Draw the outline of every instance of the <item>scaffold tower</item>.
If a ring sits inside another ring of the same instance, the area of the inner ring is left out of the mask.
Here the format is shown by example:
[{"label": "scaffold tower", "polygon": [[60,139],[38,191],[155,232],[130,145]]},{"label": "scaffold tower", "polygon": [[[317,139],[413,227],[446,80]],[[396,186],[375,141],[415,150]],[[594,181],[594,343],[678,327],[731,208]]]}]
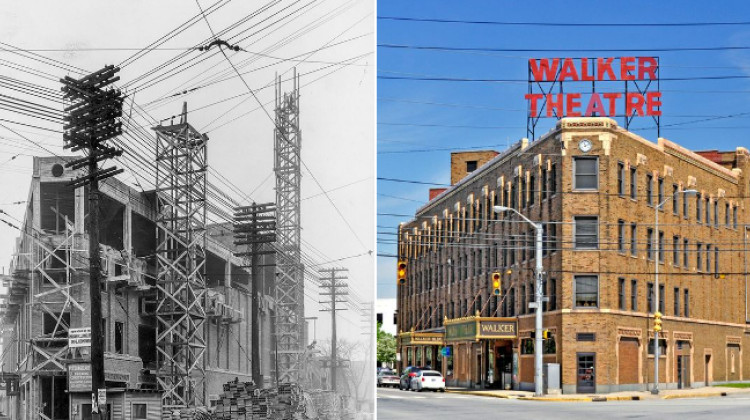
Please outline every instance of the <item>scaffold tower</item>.
[{"label": "scaffold tower", "polygon": [[304,280],[300,246],[301,241],[300,230],[301,145],[301,136],[299,124],[299,101],[298,78],[295,70],[293,74],[293,90],[287,93],[282,93],[281,78],[277,77],[275,103],[275,157],[277,232],[276,281],[275,287],[276,311],[275,333],[276,337],[276,376],[279,383],[299,381],[299,360],[303,350],[304,330]]},{"label": "scaffold tower", "polygon": [[205,369],[203,357],[205,349],[203,326],[206,318],[205,305],[205,274],[206,190],[207,154],[206,145],[208,138],[205,134],[201,134],[187,122],[187,104],[184,104],[179,124],[153,127],[156,133],[157,250],[157,356],[158,362],[157,379],[162,395],[162,408],[192,407],[205,404],[205,388],[204,383]]}]

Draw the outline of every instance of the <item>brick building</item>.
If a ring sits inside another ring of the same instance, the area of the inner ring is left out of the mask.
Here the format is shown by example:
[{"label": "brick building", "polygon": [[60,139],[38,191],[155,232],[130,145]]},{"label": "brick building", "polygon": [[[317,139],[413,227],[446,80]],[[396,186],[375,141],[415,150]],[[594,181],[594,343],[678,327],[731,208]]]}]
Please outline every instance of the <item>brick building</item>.
[{"label": "brick building", "polygon": [[[659,265],[659,309],[664,315],[660,344],[660,388],[674,388],[750,379],[750,333],[747,293],[748,224],[750,153],[742,146],[731,152],[693,152],[661,137],[655,144],[621,128],[609,118],[565,118],[545,136],[533,142],[523,139],[504,152],[452,153],[451,187],[431,192],[429,202],[416,211],[414,219],[399,226],[398,257],[408,262],[407,281],[398,287],[399,348],[402,366],[427,365],[441,369],[450,385],[533,389],[534,317],[528,306],[533,299],[534,235],[531,227],[511,212],[494,214],[493,205],[512,207],[534,221],[543,222],[544,326],[552,334],[544,343],[544,363],[560,363],[563,393],[650,389],[653,379],[653,314],[655,310],[655,267]],[[502,273],[502,292],[495,297],[490,276],[495,271]],[[660,224],[655,229],[657,206]]]},{"label": "brick building", "polygon": [[[7,385],[5,411],[14,419],[38,419],[40,414],[52,420],[90,418],[91,390],[89,346],[78,347],[70,341],[71,331],[91,325],[89,306],[88,235],[84,221],[89,211],[86,188],[70,188],[67,183],[82,173],[64,168],[66,157],[35,157],[27,208],[22,221],[10,272],[1,278],[7,292],[0,307],[3,353],[2,375]],[[156,310],[156,253],[155,192],[135,190],[114,177],[101,183],[101,255],[103,269],[102,304],[107,394],[112,418],[161,419],[161,394],[157,389],[156,372],[158,368]],[[217,400],[224,384],[238,377],[240,381],[251,381],[251,342],[250,325],[252,318],[249,270],[243,267],[247,263],[233,255],[233,235],[229,224],[207,226],[205,271],[206,293],[205,309],[207,320],[203,323],[205,379],[200,391],[208,404]],[[264,286],[262,303],[261,336],[262,373],[270,383],[274,373],[272,331],[274,271],[272,255],[266,255],[261,274]]]}]

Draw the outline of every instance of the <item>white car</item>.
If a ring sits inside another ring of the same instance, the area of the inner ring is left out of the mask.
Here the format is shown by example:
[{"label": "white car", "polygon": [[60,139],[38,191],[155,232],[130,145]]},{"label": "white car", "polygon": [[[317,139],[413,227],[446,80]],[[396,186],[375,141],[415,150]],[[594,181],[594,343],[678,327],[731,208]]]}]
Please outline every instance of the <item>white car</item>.
[{"label": "white car", "polygon": [[422,370],[417,373],[415,377],[411,378],[410,389],[419,392],[426,390],[438,391],[445,392],[445,380],[440,372],[433,370]]}]

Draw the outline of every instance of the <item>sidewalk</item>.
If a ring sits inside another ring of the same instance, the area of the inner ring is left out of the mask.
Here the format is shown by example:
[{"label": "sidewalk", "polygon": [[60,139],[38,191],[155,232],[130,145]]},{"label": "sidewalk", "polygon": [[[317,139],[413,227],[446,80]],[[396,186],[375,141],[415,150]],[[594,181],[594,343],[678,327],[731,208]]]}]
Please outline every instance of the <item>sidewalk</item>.
[{"label": "sidewalk", "polygon": [[640,391],[618,392],[606,394],[572,394],[550,395],[539,397],[534,397],[532,392],[527,391],[497,390],[479,390],[449,387],[446,392],[452,393],[499,398],[542,401],[567,402],[595,402],[637,400],[715,397],[725,396],[730,394],[745,393],[750,393],[750,389],[742,389],[727,387],[708,387],[673,390],[661,390],[658,396],[653,395],[648,391]]}]

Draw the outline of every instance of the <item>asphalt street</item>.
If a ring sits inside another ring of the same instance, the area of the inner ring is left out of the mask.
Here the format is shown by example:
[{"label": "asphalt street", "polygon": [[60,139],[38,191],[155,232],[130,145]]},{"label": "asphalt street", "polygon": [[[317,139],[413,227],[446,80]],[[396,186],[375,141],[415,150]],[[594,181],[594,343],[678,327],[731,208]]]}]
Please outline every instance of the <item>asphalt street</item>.
[{"label": "asphalt street", "polygon": [[413,419],[418,418],[457,420],[466,419],[497,418],[501,415],[519,415],[511,418],[555,419],[622,419],[677,419],[681,420],[704,419],[750,419],[750,395],[746,394],[725,397],[660,400],[593,402],[559,402],[525,401],[445,393],[424,392],[420,393],[378,388],[377,393],[377,420]]}]

